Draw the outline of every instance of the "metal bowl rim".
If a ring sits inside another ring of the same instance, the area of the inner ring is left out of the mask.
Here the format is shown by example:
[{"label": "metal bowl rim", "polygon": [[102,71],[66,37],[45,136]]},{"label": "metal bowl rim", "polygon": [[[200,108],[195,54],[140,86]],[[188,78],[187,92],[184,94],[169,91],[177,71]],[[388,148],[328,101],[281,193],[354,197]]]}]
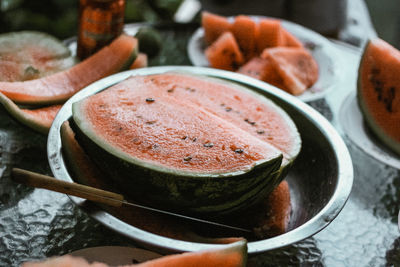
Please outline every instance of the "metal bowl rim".
[{"label": "metal bowl rim", "polygon": [[[72,112],[71,108],[72,103],[121,81],[132,75],[145,75],[175,71],[183,71],[235,81],[247,86],[259,88],[266,93],[274,96],[289,104],[318,127],[332,147],[336,157],[338,170],[337,186],[331,198],[322,210],[307,222],[300,226],[284,234],[271,238],[248,243],[248,254],[255,254],[287,246],[305,239],[317,233],[323,229],[337,216],[344,206],[350,194],[353,182],[353,167],[349,152],[342,138],[330,123],[321,114],[305,103],[293,96],[270,85],[247,76],[232,72],[202,67],[182,66],[161,66],[125,71],[104,78],[86,87],[69,99],[63,106],[55,118],[48,135],[47,152],[49,164],[55,178],[68,181],[73,181],[68,172],[62,156],[60,130],[61,124],[71,116]],[[157,235],[140,229],[130,225],[102,210],[85,209],[83,204],[85,200],[75,197],[70,197],[75,204],[81,207],[92,217],[104,225],[142,244],[165,251],[194,251],[213,248],[216,244],[200,243],[178,240]]]}]

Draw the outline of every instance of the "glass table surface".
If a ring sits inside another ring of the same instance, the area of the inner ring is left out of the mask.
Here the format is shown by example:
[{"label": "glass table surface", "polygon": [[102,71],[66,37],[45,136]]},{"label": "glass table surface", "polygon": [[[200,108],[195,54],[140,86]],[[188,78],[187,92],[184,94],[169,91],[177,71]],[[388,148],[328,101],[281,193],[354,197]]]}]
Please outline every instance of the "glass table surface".
[{"label": "glass table surface", "polygon": [[[337,218],[326,228],[312,237],[285,248],[250,257],[248,266],[393,266],[400,265],[400,242],[397,221],[400,193],[400,171],[383,163],[366,154],[347,138],[338,119],[341,104],[356,88],[357,71],[361,50],[338,42],[332,42],[338,49],[342,63],[343,78],[334,89],[325,98],[308,103],[331,121],[341,134],[349,148],[354,163],[354,180],[353,189],[347,204]],[[95,221],[74,205],[66,195],[39,189],[34,189],[14,183],[10,178],[11,168],[16,167],[51,175],[46,156],[46,137],[31,130],[14,121],[2,107],[0,113],[0,266],[18,266],[25,261],[42,259],[50,256],[61,255],[84,248],[99,246],[137,246],[133,241],[114,232]],[[150,65],[191,65],[186,52],[187,41],[196,28],[192,25],[169,26],[159,28],[166,44],[158,56],[150,60]]]}]

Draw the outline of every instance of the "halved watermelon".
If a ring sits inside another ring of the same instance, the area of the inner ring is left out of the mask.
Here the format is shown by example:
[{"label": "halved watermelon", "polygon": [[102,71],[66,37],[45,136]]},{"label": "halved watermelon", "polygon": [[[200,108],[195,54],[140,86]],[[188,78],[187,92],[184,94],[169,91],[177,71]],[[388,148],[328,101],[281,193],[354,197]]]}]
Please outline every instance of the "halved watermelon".
[{"label": "halved watermelon", "polygon": [[[137,200],[161,207],[173,208],[194,212],[223,214],[239,210],[265,197],[279,182],[282,177],[274,173],[281,164],[279,146],[284,147],[285,162],[281,169],[287,169],[299,150],[300,140],[296,128],[285,113],[266,99],[256,100],[263,96],[246,93],[239,93],[241,89],[230,83],[184,74],[173,73],[145,76],[135,76],[117,85],[73,105],[73,119],[78,140],[97,165],[112,177]],[[217,114],[210,110],[216,107],[220,110]],[[198,96],[203,106],[194,101]],[[220,115],[232,112],[232,117]],[[209,94],[209,99],[199,96]],[[221,90],[225,87],[225,93],[218,94]],[[231,106],[237,110],[226,110]],[[244,112],[237,117],[238,111]]]},{"label": "halved watermelon", "polygon": [[318,68],[318,64],[312,56],[306,49],[293,47],[276,47],[264,49],[261,57],[268,59],[273,63],[276,70],[282,79],[285,86],[285,90],[294,95],[298,95],[302,93],[311,86],[318,80],[319,73]]},{"label": "halved watermelon", "polygon": [[223,34],[223,33],[231,30],[231,24],[226,17],[221,16],[208,12],[204,11],[201,16],[202,16],[201,20],[202,26],[204,30],[204,38],[207,45],[213,44],[212,43],[216,40],[217,40],[219,36]]},{"label": "halved watermelon", "polygon": [[360,62],[358,74],[357,92],[358,102],[365,120],[376,136],[391,150],[400,155],[400,79],[399,75],[400,67],[400,51],[381,39],[373,39],[368,42],[365,48]]},{"label": "halved watermelon", "polygon": [[33,109],[21,108],[17,106],[14,102],[1,93],[0,94],[0,102],[4,107],[16,120],[29,127],[43,134],[47,134],[56,115],[60,109],[61,109],[62,105],[53,105],[45,107],[37,108]]},{"label": "halved watermelon", "polygon": [[231,32],[225,32],[205,50],[205,54],[211,66],[215,68],[227,70],[236,70],[240,65],[244,63],[244,57],[240,50],[235,38]]},{"label": "halved watermelon", "polygon": [[77,61],[72,57],[68,48],[59,40],[45,33],[30,31],[22,31],[20,32],[15,32],[0,34],[0,81],[12,82],[17,81],[22,81],[40,78],[66,69],[72,67]]},{"label": "halved watermelon", "polygon": [[137,39],[126,35],[121,35],[109,45],[103,48],[95,54],[85,60],[66,70],[38,79],[21,82],[0,82],[0,91],[10,99],[18,103],[37,105],[55,103],[60,103],[66,100],[75,93],[84,87],[97,80],[121,70],[129,67],[136,57],[138,48]]}]

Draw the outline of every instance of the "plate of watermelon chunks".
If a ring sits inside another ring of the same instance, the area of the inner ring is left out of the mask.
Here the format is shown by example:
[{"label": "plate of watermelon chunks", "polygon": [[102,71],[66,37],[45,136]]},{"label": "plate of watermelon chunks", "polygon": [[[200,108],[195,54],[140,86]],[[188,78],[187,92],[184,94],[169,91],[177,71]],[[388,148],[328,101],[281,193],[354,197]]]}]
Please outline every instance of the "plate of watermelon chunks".
[{"label": "plate of watermelon chunks", "polygon": [[300,25],[284,20],[261,16],[240,15],[232,17],[226,17],[203,11],[201,17],[202,27],[196,30],[189,40],[187,49],[189,57],[193,65],[198,66],[215,68],[238,72],[268,83],[298,97],[303,101],[308,102],[322,98],[336,86],[340,80],[340,55],[330,41],[321,35]]}]

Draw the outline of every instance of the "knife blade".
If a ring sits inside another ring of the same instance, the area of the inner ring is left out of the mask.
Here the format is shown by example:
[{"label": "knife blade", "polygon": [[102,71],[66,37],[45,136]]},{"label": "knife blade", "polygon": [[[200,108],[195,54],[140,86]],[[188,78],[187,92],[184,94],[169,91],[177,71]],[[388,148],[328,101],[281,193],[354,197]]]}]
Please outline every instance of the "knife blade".
[{"label": "knife blade", "polygon": [[204,219],[193,217],[177,213],[159,209],[135,203],[129,202],[125,199],[123,195],[116,193],[92,187],[76,183],[60,180],[53,177],[25,170],[17,168],[13,168],[11,172],[11,178],[16,182],[27,185],[32,187],[45,189],[53,191],[83,198],[95,202],[104,204],[115,207],[119,207],[123,205],[127,205],[157,213],[176,217],[194,222],[205,224],[212,226],[240,232],[248,234],[253,232],[251,230]]}]

